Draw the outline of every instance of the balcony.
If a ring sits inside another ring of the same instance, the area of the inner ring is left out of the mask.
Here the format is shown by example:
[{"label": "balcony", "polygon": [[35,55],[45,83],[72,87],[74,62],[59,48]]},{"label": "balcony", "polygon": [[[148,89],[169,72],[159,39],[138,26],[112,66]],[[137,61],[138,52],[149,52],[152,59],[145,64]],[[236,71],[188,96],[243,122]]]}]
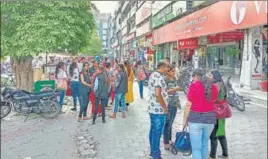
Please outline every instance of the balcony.
[{"label": "balcony", "polygon": [[[129,1],[125,1],[122,7],[122,11],[124,14],[126,7],[127,9],[127,5],[129,4]],[[126,12],[127,12],[127,11],[126,10]]]}]

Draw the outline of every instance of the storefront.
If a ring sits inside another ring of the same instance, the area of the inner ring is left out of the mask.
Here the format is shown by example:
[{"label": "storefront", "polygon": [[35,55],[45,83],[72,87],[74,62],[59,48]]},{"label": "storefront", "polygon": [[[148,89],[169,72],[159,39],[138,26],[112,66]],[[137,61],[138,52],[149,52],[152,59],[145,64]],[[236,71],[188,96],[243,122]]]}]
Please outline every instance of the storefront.
[{"label": "storefront", "polygon": [[188,38],[190,39],[186,39],[178,40],[178,49],[180,52],[180,56],[182,57],[181,66],[185,66],[187,63],[187,62],[191,63],[193,58],[194,52],[195,54],[195,49],[199,48],[198,47],[198,38]]},{"label": "storefront", "polygon": [[208,64],[207,68],[210,69],[218,69],[222,71],[227,72],[235,73],[240,76],[240,71],[242,60],[242,41],[244,38],[244,32],[243,30],[239,30],[237,31],[236,31],[221,33],[207,36],[208,45],[207,46],[207,58]]},{"label": "storefront", "polygon": [[[245,37],[241,46],[239,44],[239,42],[235,42],[230,46],[217,48],[219,47],[213,48],[214,53],[218,53],[217,57],[221,59],[222,66],[234,67],[235,60],[229,56],[239,57],[239,46],[243,52],[242,66],[240,83],[241,82],[255,90],[258,86],[258,82],[262,73],[262,62],[261,58],[262,53],[259,48],[262,48],[262,42],[260,31],[263,25],[267,25],[267,1],[220,1],[214,4],[168,24],[160,28],[153,31],[153,45],[159,45],[182,39],[186,39],[217,34],[241,30],[245,30]],[[248,55],[248,62],[244,57]],[[223,54],[228,51],[227,55]]]}]

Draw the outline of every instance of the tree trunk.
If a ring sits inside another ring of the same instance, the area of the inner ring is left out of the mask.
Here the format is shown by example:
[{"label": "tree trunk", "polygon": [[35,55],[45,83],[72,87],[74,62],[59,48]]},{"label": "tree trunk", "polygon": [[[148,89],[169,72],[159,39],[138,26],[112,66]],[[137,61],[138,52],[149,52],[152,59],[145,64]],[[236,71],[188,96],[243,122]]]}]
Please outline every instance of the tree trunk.
[{"label": "tree trunk", "polygon": [[17,88],[31,92],[33,91],[33,75],[32,62],[33,58],[31,56],[28,56],[24,57],[12,57],[11,61],[12,69],[13,72],[15,77],[16,86]]}]

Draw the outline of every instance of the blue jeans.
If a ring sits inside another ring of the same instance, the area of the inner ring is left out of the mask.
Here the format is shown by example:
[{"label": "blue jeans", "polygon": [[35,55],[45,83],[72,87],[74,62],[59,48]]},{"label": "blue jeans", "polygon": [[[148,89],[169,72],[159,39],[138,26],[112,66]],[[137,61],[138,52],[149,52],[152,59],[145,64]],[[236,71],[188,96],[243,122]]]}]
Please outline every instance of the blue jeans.
[{"label": "blue jeans", "polygon": [[169,144],[169,140],[170,142],[172,138],[172,127],[174,120],[176,116],[177,111],[177,107],[171,106],[168,107],[168,112],[166,121],[164,129],[164,144]]},{"label": "blue jeans", "polygon": [[123,112],[124,114],[126,110],[126,106],[125,93],[116,93],[115,98],[114,109],[114,113],[117,113],[118,111],[119,103],[121,102],[122,113]]},{"label": "blue jeans", "polygon": [[189,130],[191,142],[192,150],[192,155],[193,159],[208,159],[208,144],[210,135],[214,127],[214,124],[195,123],[190,123],[189,121]]},{"label": "blue jeans", "polygon": [[149,135],[150,149],[150,156],[154,159],[160,159],[161,157],[160,145],[160,141],[163,131],[166,119],[166,115],[164,114],[150,114],[150,120],[151,122]]},{"label": "blue jeans", "polygon": [[140,97],[143,98],[143,89],[144,81],[138,81],[139,89]]},{"label": "blue jeans", "polygon": [[73,103],[76,108],[77,105],[77,99],[79,95],[79,81],[72,81],[71,80],[70,85],[72,91]]},{"label": "blue jeans", "polygon": [[66,91],[64,90],[60,90],[59,95],[60,95],[59,104],[60,109],[62,109],[64,99]]}]

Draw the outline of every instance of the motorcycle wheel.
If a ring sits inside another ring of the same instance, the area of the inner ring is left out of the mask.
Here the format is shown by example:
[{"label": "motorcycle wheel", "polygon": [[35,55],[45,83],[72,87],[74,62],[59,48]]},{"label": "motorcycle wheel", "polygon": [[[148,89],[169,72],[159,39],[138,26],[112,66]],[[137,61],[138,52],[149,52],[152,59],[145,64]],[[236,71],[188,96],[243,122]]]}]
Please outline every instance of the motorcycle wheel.
[{"label": "motorcycle wheel", "polygon": [[235,93],[234,97],[233,101],[234,99],[234,105],[233,106],[238,110],[242,112],[245,111],[245,105],[244,101],[241,97],[236,94]]},{"label": "motorcycle wheel", "polygon": [[47,118],[52,118],[56,116],[60,113],[60,109],[57,102],[53,101],[49,101],[45,102],[45,107],[40,114],[42,117]]},{"label": "motorcycle wheel", "polygon": [[10,115],[11,109],[10,103],[9,105],[7,102],[2,102],[1,100],[1,119],[5,118],[9,113]]}]

